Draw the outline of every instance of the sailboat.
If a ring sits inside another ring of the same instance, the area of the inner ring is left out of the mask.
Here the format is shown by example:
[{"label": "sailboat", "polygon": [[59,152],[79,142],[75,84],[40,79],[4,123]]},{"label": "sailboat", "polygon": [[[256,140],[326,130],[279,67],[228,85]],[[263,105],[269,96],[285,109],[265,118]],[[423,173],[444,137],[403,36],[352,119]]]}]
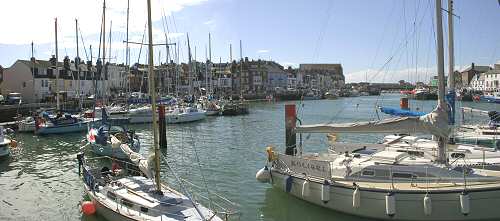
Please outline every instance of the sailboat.
[{"label": "sailboat", "polygon": [[[385,220],[496,220],[500,218],[496,205],[500,204],[500,173],[496,171],[469,167],[465,165],[453,167],[448,156],[446,142],[450,133],[448,113],[449,108],[445,101],[443,43],[441,5],[441,0],[436,0],[437,69],[439,85],[437,106],[431,113],[418,117],[399,117],[377,121],[337,124],[296,125],[295,105],[287,105],[285,109],[286,129],[286,154],[276,153],[272,147],[267,148],[268,164],[256,173],[257,180],[270,183],[274,186],[296,197],[329,209],[361,217]],[[436,156],[416,155],[389,149],[372,153],[362,144],[343,145],[352,148],[338,148],[325,153],[302,153],[302,144],[297,147],[295,133],[396,133],[400,134],[417,133],[429,133],[437,139],[438,148]]]},{"label": "sailboat", "polygon": [[[189,195],[185,195],[160,182],[160,156],[157,114],[152,114],[152,123],[154,156],[147,159],[141,155],[131,150],[127,144],[121,143],[119,139],[112,137],[112,145],[116,148],[118,147],[128,155],[130,160],[139,170],[134,171],[117,166],[113,166],[111,170],[107,167],[102,167],[92,168],[90,162],[81,153],[77,156],[79,164],[79,173],[83,175],[84,186],[86,192],[96,207],[97,212],[109,220],[222,220],[216,213],[196,202]],[[151,10],[151,1],[147,0],[147,7],[148,11],[149,61],[149,90],[152,101],[156,100],[155,80],[153,68],[153,44]],[[152,102],[151,106],[152,113],[156,113],[156,102]],[[134,174],[143,174],[143,176],[133,175]]]}]

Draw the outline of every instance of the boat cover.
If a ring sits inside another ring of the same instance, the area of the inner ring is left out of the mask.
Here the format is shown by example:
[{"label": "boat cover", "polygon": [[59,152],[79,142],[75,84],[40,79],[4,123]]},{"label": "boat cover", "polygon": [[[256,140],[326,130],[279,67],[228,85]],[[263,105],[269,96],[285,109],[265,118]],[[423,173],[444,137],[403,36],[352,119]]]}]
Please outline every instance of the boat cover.
[{"label": "boat cover", "polygon": [[448,113],[445,108],[438,106],[436,109],[429,113],[419,117],[403,117],[391,118],[378,121],[370,121],[350,123],[325,124],[301,125],[296,127],[296,132],[299,133],[411,133],[429,133],[436,136],[443,137],[448,137],[450,130],[448,123]]},{"label": "boat cover", "polygon": [[425,112],[414,111],[402,109],[401,108],[385,107],[379,107],[380,111],[386,114],[388,114],[394,116],[403,116],[401,117],[409,116],[418,117],[422,116],[426,114]]},{"label": "boat cover", "polygon": [[112,147],[115,148],[118,146],[120,147],[122,151],[126,154],[133,163],[138,166],[141,171],[142,172],[149,178],[153,178],[153,174],[152,169],[153,163],[149,161],[151,161],[151,159],[147,159],[140,154],[131,150],[129,146],[126,144],[122,144],[117,138],[112,135],[111,136]]}]

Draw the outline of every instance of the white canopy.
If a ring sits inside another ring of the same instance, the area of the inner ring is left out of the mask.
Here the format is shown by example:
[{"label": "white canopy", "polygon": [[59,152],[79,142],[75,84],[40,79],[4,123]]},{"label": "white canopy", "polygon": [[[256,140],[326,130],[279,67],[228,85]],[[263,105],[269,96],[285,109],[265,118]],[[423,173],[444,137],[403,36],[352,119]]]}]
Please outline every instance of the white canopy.
[{"label": "white canopy", "polygon": [[429,113],[420,117],[402,117],[386,119],[378,121],[373,121],[350,123],[328,124],[300,125],[296,127],[296,132],[299,133],[429,133],[436,136],[443,137],[448,137],[451,128],[448,125],[448,112],[443,108],[437,107],[436,109]]}]

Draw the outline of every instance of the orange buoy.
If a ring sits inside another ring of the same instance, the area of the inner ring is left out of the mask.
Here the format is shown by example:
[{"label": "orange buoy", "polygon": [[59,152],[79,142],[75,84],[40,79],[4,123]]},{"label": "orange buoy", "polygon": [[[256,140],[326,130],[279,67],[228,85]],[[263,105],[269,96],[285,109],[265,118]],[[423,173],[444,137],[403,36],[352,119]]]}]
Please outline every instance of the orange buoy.
[{"label": "orange buoy", "polygon": [[16,148],[17,146],[17,141],[13,140],[12,139],[10,145],[12,148]]},{"label": "orange buoy", "polygon": [[96,211],[96,209],[94,203],[90,201],[84,201],[84,203],[83,201],[81,205],[81,209],[83,213],[83,214],[88,215],[93,215]]},{"label": "orange buoy", "polygon": [[400,99],[400,108],[402,109],[409,110],[409,105],[408,98],[404,97]]}]

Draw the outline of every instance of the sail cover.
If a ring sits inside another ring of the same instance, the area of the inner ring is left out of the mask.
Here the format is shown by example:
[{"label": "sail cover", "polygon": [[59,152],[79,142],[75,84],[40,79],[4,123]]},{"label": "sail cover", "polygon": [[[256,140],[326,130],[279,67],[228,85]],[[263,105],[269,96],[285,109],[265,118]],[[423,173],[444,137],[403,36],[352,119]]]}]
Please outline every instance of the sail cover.
[{"label": "sail cover", "polygon": [[119,145],[119,146],[123,152],[127,155],[132,162],[139,167],[140,171],[144,173],[148,178],[153,178],[153,176],[152,169],[150,165],[154,165],[152,163],[150,164],[149,160],[142,156],[141,154],[137,153],[130,149],[130,147],[126,144],[121,144],[119,140],[112,136],[112,146],[116,146]]},{"label": "sail cover", "polygon": [[443,137],[448,137],[450,130],[448,123],[448,112],[443,108],[437,107],[436,109],[429,113],[419,117],[405,117],[391,118],[378,121],[371,121],[351,123],[327,124],[303,125],[296,127],[296,132],[299,133],[429,133],[436,136]]},{"label": "sail cover", "polygon": [[393,116],[410,117],[410,116],[414,117],[418,117],[422,116],[426,114],[425,112],[413,111],[403,109],[399,108],[387,107],[379,107],[380,111],[386,114],[392,115]]}]

